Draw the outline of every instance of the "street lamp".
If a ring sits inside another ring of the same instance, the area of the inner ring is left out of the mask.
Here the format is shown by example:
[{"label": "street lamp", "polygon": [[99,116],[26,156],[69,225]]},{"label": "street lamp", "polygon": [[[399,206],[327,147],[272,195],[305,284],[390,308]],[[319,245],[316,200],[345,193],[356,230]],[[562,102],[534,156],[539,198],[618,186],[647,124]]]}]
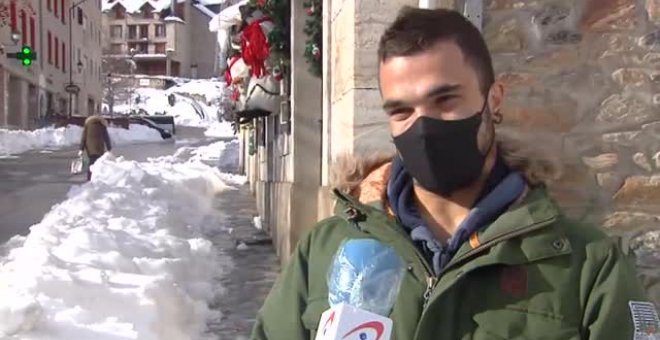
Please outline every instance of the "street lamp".
[{"label": "street lamp", "polygon": [[136,82],[135,73],[137,69],[137,65],[135,61],[135,55],[137,54],[137,50],[134,48],[129,48],[129,58],[130,56],[129,62],[131,82],[131,93],[129,101],[129,114],[132,115],[134,98],[137,85]]},{"label": "street lamp", "polygon": [[[17,31],[13,31],[10,36],[12,43],[12,44],[8,46],[17,46],[21,38],[21,33]],[[1,43],[0,44],[0,54],[4,54],[5,52],[5,50],[4,50],[6,46],[4,42],[3,42]]]},{"label": "street lamp", "polygon": [[171,60],[173,53],[174,55],[175,50],[171,48],[167,48],[166,51],[166,76],[170,77],[172,72],[171,71]]},{"label": "street lamp", "polygon": [[11,39],[14,45],[17,45],[21,38],[21,33],[19,32],[12,32],[11,35]]},{"label": "street lamp", "polygon": [[[88,0],[80,0],[75,2],[69,7],[68,14],[69,22],[68,20],[69,28],[69,84],[67,85],[70,90],[69,93],[69,104],[68,117],[71,118],[73,113],[73,95],[79,91],[75,91],[75,87],[73,81],[73,44],[72,40],[73,30],[73,12],[75,8],[76,8]],[[82,64],[79,59],[79,65]]]}]

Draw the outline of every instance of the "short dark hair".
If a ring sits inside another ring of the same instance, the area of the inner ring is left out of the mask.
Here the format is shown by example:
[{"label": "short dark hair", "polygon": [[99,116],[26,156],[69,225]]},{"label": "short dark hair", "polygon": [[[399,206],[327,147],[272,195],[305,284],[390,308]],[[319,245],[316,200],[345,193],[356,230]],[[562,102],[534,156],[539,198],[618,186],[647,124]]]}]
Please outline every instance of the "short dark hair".
[{"label": "short dark hair", "polygon": [[495,79],[491,56],[486,44],[479,30],[460,13],[453,10],[443,9],[427,9],[405,6],[400,10],[396,19],[385,31],[381,37],[378,49],[379,62],[382,63],[393,57],[411,56],[430,50],[439,43],[449,41],[455,43],[462,52],[467,63],[474,68],[479,78],[482,93],[486,95]]}]

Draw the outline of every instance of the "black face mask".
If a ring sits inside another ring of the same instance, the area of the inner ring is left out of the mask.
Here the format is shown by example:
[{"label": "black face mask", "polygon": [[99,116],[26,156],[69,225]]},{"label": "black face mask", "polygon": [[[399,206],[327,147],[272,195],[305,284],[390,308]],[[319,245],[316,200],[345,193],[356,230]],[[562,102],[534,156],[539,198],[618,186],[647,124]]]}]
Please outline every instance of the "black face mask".
[{"label": "black face mask", "polygon": [[[445,196],[474,182],[481,175],[486,155],[479,150],[478,143],[478,134],[482,121],[482,115],[487,106],[483,105],[485,109],[466,119],[452,121],[435,119],[427,117],[419,117],[407,131],[394,138],[394,143],[399,153],[405,168],[421,187],[439,195]],[[489,151],[494,142],[494,134],[493,134]]]}]

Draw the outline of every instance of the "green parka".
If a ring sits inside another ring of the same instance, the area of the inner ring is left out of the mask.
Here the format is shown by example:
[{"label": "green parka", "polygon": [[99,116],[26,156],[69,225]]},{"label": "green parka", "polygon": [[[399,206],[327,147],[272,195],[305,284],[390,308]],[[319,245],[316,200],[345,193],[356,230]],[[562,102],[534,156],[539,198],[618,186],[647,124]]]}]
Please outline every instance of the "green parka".
[{"label": "green parka", "polygon": [[[328,299],[327,274],[338,246],[346,239],[374,238],[393,247],[408,264],[396,303],[390,315],[394,322],[392,339],[401,340],[454,339],[581,339],[616,340],[635,339],[634,323],[629,302],[646,301],[646,296],[637,278],[629,248],[594,227],[577,223],[564,217],[542,187],[530,191],[522,201],[476,235],[477,242],[465,242],[440,276],[435,276],[429,264],[413,244],[405,230],[386,214],[382,206],[362,204],[350,196],[335,192],[338,198],[336,216],[321,222],[300,241],[290,261],[274,286],[258,315],[251,339],[278,340],[314,339],[322,312],[329,308]],[[645,332],[653,332],[653,327],[641,328]]]}]

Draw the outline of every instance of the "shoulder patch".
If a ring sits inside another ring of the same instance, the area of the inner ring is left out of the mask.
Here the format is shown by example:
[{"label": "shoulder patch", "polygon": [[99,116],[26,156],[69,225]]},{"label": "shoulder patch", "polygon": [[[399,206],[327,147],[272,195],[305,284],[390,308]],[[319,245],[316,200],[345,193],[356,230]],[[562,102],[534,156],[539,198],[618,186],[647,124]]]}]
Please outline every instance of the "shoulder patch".
[{"label": "shoulder patch", "polygon": [[655,306],[652,302],[638,301],[629,301],[629,306],[634,326],[634,335],[633,340],[660,340],[660,320]]}]

